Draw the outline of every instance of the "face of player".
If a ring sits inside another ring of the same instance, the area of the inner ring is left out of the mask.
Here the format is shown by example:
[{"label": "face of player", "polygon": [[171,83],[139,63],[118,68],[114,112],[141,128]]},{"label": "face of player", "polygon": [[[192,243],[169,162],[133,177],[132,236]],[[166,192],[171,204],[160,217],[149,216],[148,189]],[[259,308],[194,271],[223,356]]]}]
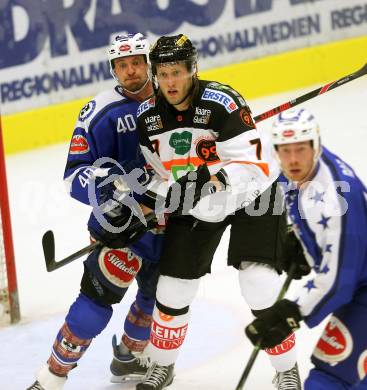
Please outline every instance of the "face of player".
[{"label": "face of player", "polygon": [[182,111],[188,109],[190,99],[189,92],[193,84],[192,77],[192,73],[188,71],[185,62],[179,62],[175,63],[169,63],[157,64],[157,72],[156,76],[161,91],[169,104],[174,105],[177,110]]},{"label": "face of player", "polygon": [[143,87],[147,80],[148,76],[148,66],[143,55],[134,55],[131,56],[120,58],[114,60],[114,70],[115,74],[119,81],[122,87],[128,91],[135,92],[139,90]]},{"label": "face of player", "polygon": [[314,165],[314,155],[315,153],[310,141],[302,142],[280,145],[277,146],[277,152],[281,163],[281,167],[285,175],[292,181],[301,182],[309,176]]}]

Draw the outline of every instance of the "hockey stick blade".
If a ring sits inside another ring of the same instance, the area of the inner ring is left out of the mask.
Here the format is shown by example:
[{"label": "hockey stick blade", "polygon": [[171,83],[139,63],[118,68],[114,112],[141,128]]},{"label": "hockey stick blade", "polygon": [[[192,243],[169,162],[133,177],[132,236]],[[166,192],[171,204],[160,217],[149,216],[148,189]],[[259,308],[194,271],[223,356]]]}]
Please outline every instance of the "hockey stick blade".
[{"label": "hockey stick blade", "polygon": [[[251,370],[259,352],[261,350],[258,344],[253,348],[253,350],[248,361],[246,366],[243,372],[236,388],[236,390],[242,390]],[[294,273],[296,269],[296,265],[297,264],[293,263],[290,268],[289,272],[285,281],[277,297],[276,301],[282,300],[286,293],[293,278]]]},{"label": "hockey stick blade", "polygon": [[295,106],[305,102],[313,98],[343,85],[351,81],[363,76],[367,74],[367,62],[362,68],[355,72],[341,78],[333,82],[328,83],[323,86],[309,92],[296,98],[284,103],[265,112],[258,115],[253,118],[256,123],[260,122],[291,108]]},{"label": "hockey stick blade", "polygon": [[[62,267],[88,253],[94,249],[102,244],[99,240],[85,247],[65,258],[59,261],[55,261],[55,241],[53,232],[50,230],[43,235],[42,242],[43,249],[46,266],[47,271],[50,272]],[[146,214],[145,219],[147,223],[152,220],[156,217],[154,212]],[[128,227],[128,230],[134,231],[142,222],[138,221]]]},{"label": "hockey stick blade", "polygon": [[54,269],[52,269],[52,264],[55,260],[55,247],[54,236],[53,232],[50,230],[43,235],[42,240],[43,251],[45,259],[47,272],[48,271],[49,272]]},{"label": "hockey stick blade", "polygon": [[67,257],[59,261],[55,261],[55,243],[53,231],[49,230],[43,235],[42,242],[43,249],[46,266],[46,271],[51,272],[73,261],[87,253],[88,253],[96,247],[102,244],[98,241],[97,241],[87,246]]}]

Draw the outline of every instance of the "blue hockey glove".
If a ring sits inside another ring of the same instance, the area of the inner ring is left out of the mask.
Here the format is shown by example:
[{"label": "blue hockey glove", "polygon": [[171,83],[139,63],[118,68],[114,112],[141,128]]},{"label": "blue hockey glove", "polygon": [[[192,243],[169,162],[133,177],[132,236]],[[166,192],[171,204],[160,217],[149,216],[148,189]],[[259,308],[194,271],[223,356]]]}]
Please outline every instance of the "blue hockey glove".
[{"label": "blue hockey glove", "polygon": [[[123,206],[127,206],[138,217],[142,216],[139,204],[144,197],[146,186],[151,181],[151,176],[147,170],[143,167],[143,162],[139,161],[124,161],[119,163],[111,158],[102,158],[102,162],[97,160],[96,165],[100,170],[99,175],[94,176],[94,181],[89,184],[88,189],[88,194],[89,202],[93,207],[95,216],[99,219],[97,215],[105,215],[109,217],[118,217],[126,212],[120,210]],[[104,164],[113,165],[108,168],[103,167]]]},{"label": "blue hockey glove", "polygon": [[101,242],[102,244],[111,248],[122,248],[130,245],[138,241],[148,230],[153,229],[158,222],[154,219],[146,221],[143,217],[138,217],[132,213],[132,212],[126,205],[119,208],[121,214],[119,215],[111,217],[107,215],[104,215],[104,220],[97,220],[93,214],[88,224],[88,228],[93,238]]}]

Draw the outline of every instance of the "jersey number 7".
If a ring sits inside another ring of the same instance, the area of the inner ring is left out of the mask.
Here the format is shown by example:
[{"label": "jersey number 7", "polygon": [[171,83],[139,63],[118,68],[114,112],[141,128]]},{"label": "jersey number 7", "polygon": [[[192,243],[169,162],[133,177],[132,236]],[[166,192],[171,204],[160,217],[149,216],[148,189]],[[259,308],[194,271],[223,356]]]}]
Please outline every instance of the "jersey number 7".
[{"label": "jersey number 7", "polygon": [[251,145],[255,145],[256,147],[256,155],[258,160],[262,160],[261,159],[262,146],[260,138],[256,138],[249,141]]}]

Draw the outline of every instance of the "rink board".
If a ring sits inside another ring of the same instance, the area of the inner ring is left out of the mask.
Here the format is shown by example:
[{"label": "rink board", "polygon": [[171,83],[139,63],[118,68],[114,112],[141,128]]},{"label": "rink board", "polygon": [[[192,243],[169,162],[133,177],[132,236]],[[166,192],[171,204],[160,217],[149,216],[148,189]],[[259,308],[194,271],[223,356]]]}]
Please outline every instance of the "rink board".
[{"label": "rink board", "polygon": [[[200,73],[201,79],[212,79],[229,84],[243,94],[245,98],[250,99],[316,84],[320,84],[337,79],[362,67],[366,61],[367,45],[367,35],[358,38],[354,38],[297,50],[209,70]],[[9,154],[66,141],[70,139],[79,110],[89,98],[85,98],[10,115],[2,116],[6,153]]]}]

